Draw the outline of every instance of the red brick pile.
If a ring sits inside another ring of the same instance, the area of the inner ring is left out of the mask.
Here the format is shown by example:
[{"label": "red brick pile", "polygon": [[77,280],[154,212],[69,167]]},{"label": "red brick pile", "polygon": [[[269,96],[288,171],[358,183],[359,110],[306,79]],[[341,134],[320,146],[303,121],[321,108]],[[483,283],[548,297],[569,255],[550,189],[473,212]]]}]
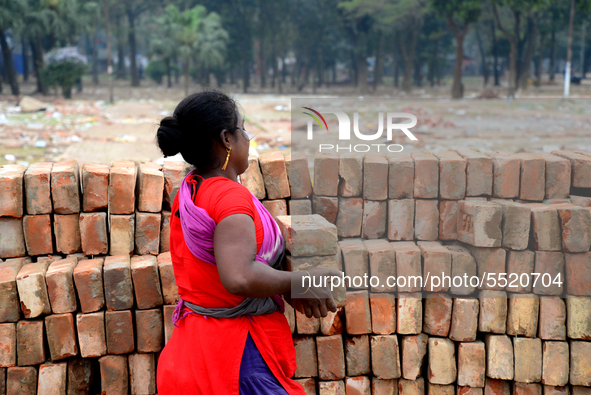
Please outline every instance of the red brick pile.
[{"label": "red brick pile", "polygon": [[[314,159],[313,185],[305,155],[273,153],[252,159],[242,181],[275,217],[285,235],[289,252],[285,267],[295,271],[315,267],[339,268],[350,276],[377,276],[381,285],[339,287],[334,296],[345,307],[323,319],[308,318],[288,308],[286,314],[294,335],[298,364],[295,376],[310,394],[482,394],[590,394],[591,390],[591,199],[591,164],[591,155],[557,150],[554,154],[484,154],[474,150],[434,153],[425,152],[404,156],[318,154]],[[170,318],[178,297],[168,249],[170,204],[187,169],[182,163],[170,162],[161,167],[155,164],[118,161],[109,166],[85,165],[80,169],[75,161],[24,166],[6,165],[0,169],[0,393],[64,394],[69,393],[142,394],[155,393],[155,371],[158,355],[172,331]],[[563,285],[494,284],[424,287],[413,285],[382,287],[388,276],[423,276],[442,272],[448,275],[516,274],[539,272],[562,276]]]}]

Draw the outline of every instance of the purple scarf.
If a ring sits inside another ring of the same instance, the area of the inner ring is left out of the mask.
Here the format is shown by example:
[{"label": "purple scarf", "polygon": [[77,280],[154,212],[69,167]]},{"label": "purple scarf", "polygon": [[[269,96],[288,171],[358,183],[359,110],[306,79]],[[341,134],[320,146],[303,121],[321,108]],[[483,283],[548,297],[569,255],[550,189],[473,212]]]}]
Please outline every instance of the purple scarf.
[{"label": "purple scarf", "polygon": [[[193,169],[183,180],[178,192],[180,220],[185,241],[190,251],[198,258],[208,263],[216,265],[214,253],[214,234],[216,226],[215,222],[204,209],[195,205],[188,179],[196,173]],[[257,198],[251,193],[256,208],[263,226],[263,238],[261,247],[255,259],[279,270],[284,253],[284,241],[279,228],[272,216]],[[191,313],[183,310],[183,306],[187,306],[192,310],[201,314],[206,310],[212,314],[203,314],[218,317],[233,317],[243,315],[251,315],[262,314],[261,310],[255,307],[264,302],[269,306],[268,298],[256,299],[247,298],[242,304],[250,306],[239,309],[235,309],[231,312],[225,312],[232,309],[208,309],[191,304],[181,298],[173,316],[173,323]],[[271,298],[277,303],[281,312],[284,312],[284,304],[281,295],[275,295]]]}]

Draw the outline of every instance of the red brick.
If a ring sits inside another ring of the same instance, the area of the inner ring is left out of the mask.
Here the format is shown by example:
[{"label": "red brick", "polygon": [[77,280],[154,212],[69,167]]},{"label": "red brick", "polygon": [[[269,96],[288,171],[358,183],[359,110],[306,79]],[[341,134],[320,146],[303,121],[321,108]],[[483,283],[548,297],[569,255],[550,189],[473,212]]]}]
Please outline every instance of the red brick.
[{"label": "red brick", "polygon": [[570,195],[568,200],[573,204],[577,206],[584,207],[591,207],[591,197],[581,196]]},{"label": "red brick", "polygon": [[132,319],[132,312],[128,310],[122,311],[105,311],[105,329],[107,348],[108,354],[124,354],[133,352],[135,348],[135,340]]},{"label": "red brick", "polygon": [[415,228],[414,230],[415,207],[415,201],[412,199],[403,199],[401,200],[388,200],[388,223],[387,238],[390,240],[414,240]]},{"label": "red brick", "polygon": [[414,187],[415,165],[413,159],[409,156],[389,156],[389,199],[399,199],[414,198]]},{"label": "red brick", "polygon": [[335,224],[337,220],[337,216],[339,203],[339,199],[336,197],[313,196],[312,200],[313,204],[313,213],[321,216],[331,223]]},{"label": "red brick", "polygon": [[424,305],[423,332],[431,335],[438,336],[447,337],[449,333],[451,321],[453,299],[444,293],[438,294],[426,294]]},{"label": "red brick", "polygon": [[539,250],[556,251],[561,251],[561,233],[558,215],[558,213],[555,208],[548,205],[536,204],[530,205],[532,214],[531,231],[531,239],[530,243],[533,249]]},{"label": "red brick", "polygon": [[417,334],[421,333],[422,327],[422,294],[419,292],[414,292],[412,293],[399,293],[397,300],[397,310],[396,314],[397,320],[397,333],[402,334]]},{"label": "red brick", "polygon": [[347,376],[357,376],[371,373],[370,360],[370,350],[369,335],[362,335],[360,336],[352,336],[346,339],[344,347],[345,351],[346,367],[346,372]]},{"label": "red brick", "polygon": [[344,311],[342,307],[338,307],[337,312],[328,312],[327,317],[320,317],[320,330],[323,335],[331,335],[343,333],[344,326],[343,321]]},{"label": "red brick", "polygon": [[296,332],[299,334],[311,335],[319,333],[320,328],[320,319],[315,317],[308,318],[305,314],[295,311],[296,325]]},{"label": "red brick", "polygon": [[160,238],[160,243],[159,252],[161,253],[170,251],[170,221],[171,211],[162,211]]},{"label": "red brick", "polygon": [[550,199],[563,198],[567,198],[570,192],[571,172],[571,166],[569,160],[553,155],[546,153],[539,153],[535,155],[542,158],[546,161],[545,172],[545,197]]},{"label": "red brick", "polygon": [[39,365],[39,374],[37,392],[38,394],[57,395],[66,394],[67,376],[67,362],[61,362],[59,363],[50,363]]},{"label": "red brick", "polygon": [[108,208],[109,166],[98,164],[83,164],[81,171],[82,193],[82,212],[92,212],[102,210]]},{"label": "red brick", "polygon": [[339,158],[338,154],[328,153],[316,153],[314,160],[314,194],[322,196],[337,196],[339,180]]},{"label": "red brick", "polygon": [[319,391],[319,395],[345,395],[346,393],[345,385],[343,381],[339,380],[340,381],[320,381],[318,384]]},{"label": "red brick", "polygon": [[4,165],[0,167],[0,217],[22,217],[24,213],[23,204],[24,197],[23,192],[25,167],[21,165]]},{"label": "red brick", "polygon": [[51,228],[52,229],[50,215],[46,214],[47,215],[25,215],[23,218],[23,227],[25,242],[28,254],[32,256],[51,254],[53,253],[53,240]]},{"label": "red brick", "polygon": [[583,297],[568,297],[565,299],[567,311],[567,319],[566,323],[567,331],[567,336],[572,339],[591,340],[591,321],[589,318],[589,312],[591,312],[591,298]]},{"label": "red brick", "polygon": [[137,181],[137,211],[157,213],[161,211],[162,207],[164,180],[162,169],[162,167],[155,163],[152,162],[148,163],[141,163],[138,168]]},{"label": "red brick", "polygon": [[352,393],[362,395],[371,395],[371,388],[370,379],[365,376],[359,376],[357,377],[347,377],[345,381],[346,381],[346,393]]},{"label": "red brick", "polygon": [[107,226],[106,222],[107,218],[105,212],[101,212],[97,213],[81,213],[79,218],[80,222],[81,245],[84,255],[88,256],[104,254],[108,254],[108,249]]},{"label": "red brick", "polygon": [[372,391],[372,395],[398,395],[398,380],[394,379],[390,380],[373,377],[371,379]]},{"label": "red brick", "polygon": [[386,200],[388,197],[388,160],[384,155],[369,154],[365,154],[363,168],[364,179],[363,184],[363,196],[364,200]]},{"label": "red brick", "polygon": [[164,331],[164,336],[165,344],[167,343],[172,335],[174,329],[174,325],[172,322],[172,317],[173,313],[177,306],[173,305],[164,305],[163,308]]},{"label": "red brick", "polygon": [[78,313],[76,318],[77,326],[78,339],[80,347],[80,355],[84,358],[99,357],[107,354],[107,350],[105,328],[105,312],[101,311],[87,314]]},{"label": "red brick", "polygon": [[349,335],[358,335],[371,333],[371,315],[369,306],[368,291],[355,291],[353,292],[347,292],[347,302],[345,310],[346,318],[346,330]]},{"label": "red brick", "polygon": [[591,342],[585,341],[570,341],[570,384],[574,386],[591,386]]},{"label": "red brick", "polygon": [[414,161],[414,198],[433,199],[438,198],[439,178],[439,168],[438,159],[431,153],[424,151],[410,153]]},{"label": "red brick", "polygon": [[484,395],[511,395],[510,388],[510,382],[506,380],[491,379],[487,377],[485,382]]},{"label": "red brick", "polygon": [[[449,292],[455,295],[469,295],[473,293],[476,288],[475,282],[470,283],[471,276],[477,276],[477,265],[475,260],[466,248],[458,245],[446,245],[451,255],[452,263],[451,276],[452,274],[452,283]],[[456,280],[454,286],[454,280],[458,277],[462,279],[461,282]]]},{"label": "red brick", "polygon": [[291,197],[295,199],[304,198],[312,195],[312,187],[311,183],[308,158],[305,153],[300,152],[285,156],[286,170],[288,177]]},{"label": "red brick", "polygon": [[21,307],[25,318],[34,318],[44,314],[51,314],[51,309],[47,291],[45,277],[49,262],[38,262],[36,263],[28,263],[21,268],[16,278]]},{"label": "red brick", "polygon": [[591,211],[581,207],[575,206],[573,207],[557,207],[558,212],[561,224],[562,234],[562,246],[564,252],[587,252],[591,247]]},{"label": "red brick", "polygon": [[64,314],[56,314],[45,317],[45,322],[48,342],[51,358],[54,361],[64,359],[78,354],[78,348],[76,340],[76,335],[74,325],[74,317],[71,312]]},{"label": "red brick", "polygon": [[109,179],[109,195],[108,202],[110,214],[134,214],[135,206],[136,195],[135,191],[136,181],[136,170],[135,163],[130,161],[116,161],[111,164]]},{"label": "red brick", "polygon": [[149,254],[153,255],[157,255],[159,251],[160,240],[161,218],[160,213],[152,213],[136,212],[135,219],[135,252],[139,255],[145,255]]},{"label": "red brick", "polygon": [[25,242],[22,223],[22,219],[18,218],[0,217],[0,257],[5,258],[21,257],[26,255]]},{"label": "red brick", "polygon": [[499,154],[493,154],[493,171],[494,175],[493,182],[493,196],[497,198],[515,198],[519,196],[520,182],[520,172],[521,164],[519,159],[511,155]]},{"label": "red brick", "polygon": [[[364,201],[363,208],[362,236],[363,238],[372,239],[385,238],[386,234],[387,206],[387,201]],[[339,208],[339,217],[340,215],[340,206]]]},{"label": "red brick", "polygon": [[128,357],[129,370],[130,378],[129,377],[131,394],[133,395],[156,394],[156,379],[155,358],[154,354],[130,354]]},{"label": "red brick", "polygon": [[[245,186],[257,199],[261,200],[265,198],[266,196],[265,186],[259,165],[258,157],[254,156],[249,156],[248,161],[249,165],[246,171],[240,175],[240,180],[241,184]],[[178,185],[181,185],[179,179]],[[167,209],[171,210],[171,206]],[[287,167],[287,161],[286,164]]]},{"label": "red brick", "polygon": [[276,200],[266,200],[262,201],[263,205],[272,216],[274,219],[278,216],[282,216],[288,215],[286,200],[282,199]]},{"label": "red brick", "polygon": [[544,395],[569,395],[570,391],[568,386],[551,386],[545,385],[544,388]]},{"label": "red brick", "polygon": [[501,273],[506,273],[506,250],[499,248],[493,248],[475,247],[467,246],[476,261],[478,270],[478,275],[480,279],[486,274],[486,278],[483,283],[479,288],[489,290],[501,290],[505,289],[505,285],[503,281],[498,279]]},{"label": "red brick", "polygon": [[507,310],[507,295],[505,291],[483,290],[479,292],[480,308],[478,328],[478,331],[483,332],[489,332],[499,334],[503,334],[506,332]]},{"label": "red brick", "polygon": [[111,256],[105,258],[103,270],[104,282],[104,288],[106,305],[108,310],[127,310],[132,308],[134,303],[133,287],[132,282],[131,273],[130,256],[126,254],[121,255]]},{"label": "red brick", "polygon": [[55,314],[75,312],[78,308],[73,276],[74,270],[77,265],[78,257],[70,257],[65,259],[54,261],[49,267],[46,273],[46,281],[47,289],[52,311]]},{"label": "red brick", "polygon": [[[360,198],[348,198],[338,197],[338,212],[336,220],[337,233],[339,237],[358,237],[361,235],[361,231],[364,209],[364,201]],[[335,198],[324,198],[320,197],[315,199],[315,205],[320,203],[316,203],[318,199],[331,201]],[[331,222],[329,218],[326,219]]]},{"label": "red brick", "polygon": [[541,382],[546,385],[557,386],[562,386],[567,385],[569,377],[569,348],[567,342],[547,341],[543,343],[543,366]]},{"label": "red brick", "polygon": [[16,327],[14,323],[5,323],[0,325],[0,367],[7,367],[16,366],[16,349],[17,345],[16,340]]},{"label": "red brick", "polygon": [[415,199],[415,237],[419,240],[437,240],[439,232],[439,217],[438,200],[431,200]]},{"label": "red brick", "polygon": [[455,152],[451,151],[443,151],[435,154],[439,160],[439,168],[440,172],[439,177],[439,198],[442,199],[459,200],[464,198],[466,194],[466,171],[467,161]]},{"label": "red brick", "polygon": [[94,312],[102,309],[105,304],[103,285],[103,278],[102,274],[104,258],[98,258],[96,259],[90,259],[80,260],[74,271],[74,279],[80,302],[80,310],[84,313]]},{"label": "red brick", "polygon": [[478,324],[478,320],[480,307],[478,299],[472,299],[457,298],[454,300],[452,313],[451,326],[449,336],[453,341],[474,341],[476,338]]},{"label": "red brick", "polygon": [[431,395],[455,395],[455,385],[443,385],[428,383],[428,393]]},{"label": "red brick", "polygon": [[[553,283],[559,274],[560,276],[560,281],[564,281],[564,254],[560,252],[536,251],[535,254],[535,273],[541,273],[536,283],[533,287],[533,292],[540,295],[553,295],[558,296],[563,294],[564,286],[549,282],[548,274]],[[532,276],[531,280],[533,285],[534,277]]]},{"label": "red brick", "polygon": [[571,161],[572,186],[576,188],[591,188],[591,157],[572,152],[561,150],[551,152],[551,153]]},{"label": "red brick", "polygon": [[591,251],[583,254],[573,254],[565,253],[565,278],[567,294],[569,295],[584,296],[591,296]]},{"label": "red brick", "polygon": [[[395,254],[397,278],[406,279],[406,283],[402,282],[403,281],[397,283],[398,292],[416,292],[421,290],[420,276],[422,272],[421,267],[421,250],[412,242],[393,242],[392,244]],[[409,278],[414,276],[414,280]]]},{"label": "red brick", "polygon": [[399,395],[424,395],[425,391],[424,378],[420,377],[415,380],[410,380],[400,379],[398,382],[398,391]]},{"label": "red brick", "polygon": [[447,201],[439,201],[439,240],[457,240],[457,218],[458,202],[453,200]]},{"label": "red brick", "polygon": [[529,384],[525,383],[515,382],[514,384],[513,391],[515,395],[542,395],[542,386],[539,384]]},{"label": "red brick", "polygon": [[177,304],[179,297],[178,292],[178,288],[176,284],[172,262],[170,252],[166,253],[163,253],[158,256],[157,261],[160,277],[162,288],[162,292],[164,304]]},{"label": "red brick", "polygon": [[65,254],[72,254],[81,251],[81,240],[80,233],[79,214],[63,215],[56,215],[53,216],[54,222],[54,232],[56,239],[56,249],[58,253]]},{"label": "red brick", "polygon": [[123,254],[132,255],[135,247],[135,214],[125,215],[116,215],[110,214],[109,235],[110,240],[109,253],[111,255],[118,255]]},{"label": "red brick", "polygon": [[371,335],[371,347],[372,371],[375,376],[384,379],[393,379],[401,377],[401,369],[399,351],[398,340],[396,335]]},{"label": "red brick", "polygon": [[17,364],[20,366],[36,365],[42,363],[46,360],[46,355],[44,329],[44,323],[42,320],[24,321],[16,322],[17,353]]},{"label": "red brick", "polygon": [[20,318],[20,306],[17,289],[16,278],[18,273],[21,269],[26,259],[24,258],[14,258],[0,263],[0,322],[17,322]]},{"label": "red brick", "polygon": [[366,240],[363,242],[368,252],[370,272],[370,275],[379,279],[379,283],[375,283],[375,286],[370,284],[372,292],[396,292],[396,285],[390,286],[388,284],[388,277],[396,277],[396,269],[394,251],[392,246],[386,239],[375,239],[373,240]]},{"label": "red brick", "polygon": [[131,258],[131,268],[136,301],[138,309],[150,309],[162,305],[163,303],[158,271],[157,260],[156,256],[135,256]]},{"label": "red brick", "polygon": [[34,367],[12,367],[7,369],[6,388],[6,395],[35,394],[37,389],[37,369]]},{"label": "red brick", "polygon": [[294,377],[318,377],[318,364],[317,359],[315,338],[312,336],[296,336],[294,339],[294,344],[296,355],[296,362],[297,366],[295,372]]},{"label": "red brick", "polygon": [[[418,247],[420,248],[423,259],[423,270],[425,274],[423,290],[431,292],[436,292],[447,291],[451,285],[451,254],[447,248],[438,242],[417,242]],[[440,283],[436,283],[439,279]]]},{"label": "red brick", "polygon": [[287,250],[294,256],[318,256],[334,254],[337,252],[337,230],[335,225],[330,223],[318,214],[307,216],[295,216],[297,217],[284,216],[278,217],[277,221],[285,241]]},{"label": "red brick", "polygon": [[268,199],[278,199],[285,198],[290,196],[290,191],[284,155],[278,151],[267,153],[259,156],[259,162],[264,181]]},{"label": "red brick", "polygon": [[26,210],[29,215],[52,214],[51,188],[51,172],[53,164],[49,162],[43,162],[31,164],[25,172],[24,176],[24,180],[26,195]]},{"label": "red brick", "polygon": [[480,341],[474,342],[463,342],[458,344],[458,372],[457,383],[459,386],[480,387],[484,387],[485,381],[485,370],[486,366],[485,349],[484,343]]},{"label": "red brick", "polygon": [[521,161],[520,180],[520,189],[519,198],[523,200],[536,201],[542,201],[545,196],[545,160],[541,157],[527,153],[521,153],[513,155]]},{"label": "red brick", "polygon": [[461,156],[466,159],[466,196],[471,196],[492,195],[493,173],[493,163],[491,158],[475,149],[467,149],[463,148],[455,151]]},{"label": "red brick", "polygon": [[535,255],[534,251],[525,250],[521,251],[507,251],[507,275],[508,283],[506,289],[509,291],[519,293],[527,293],[531,292],[532,285],[531,278],[531,273],[534,272],[534,261]]},{"label": "red brick", "polygon": [[338,164],[340,181],[339,188],[339,195],[345,197],[354,197],[361,196],[363,189],[363,158],[362,154],[354,153],[340,155]]},{"label": "red brick", "polygon": [[68,160],[54,163],[51,173],[51,194],[53,202],[53,212],[57,214],[74,214],[80,212],[79,171],[77,160]]},{"label": "red brick", "polygon": [[455,351],[454,343],[449,339],[433,337],[429,339],[429,362],[428,375],[430,383],[445,385],[453,383],[457,377],[457,373]]},{"label": "red brick", "polygon": [[515,250],[523,250],[527,248],[529,240],[531,217],[531,207],[526,205],[503,199],[494,199],[494,203],[499,204],[502,208],[502,245],[503,247]]},{"label": "red brick", "polygon": [[320,336],[316,337],[318,361],[318,377],[322,380],[339,380],[345,378],[345,364],[343,344],[341,335],[333,335],[331,336]]},{"label": "red brick", "polygon": [[181,161],[164,161],[162,170],[164,179],[163,202],[163,209],[171,211],[173,202],[183,179],[187,173],[186,163]]},{"label": "red brick", "polygon": [[149,310],[136,310],[135,315],[137,347],[137,352],[144,353],[153,353],[161,351],[163,346],[163,324],[162,311],[159,309],[153,309]]},{"label": "red brick", "polygon": [[502,234],[501,230],[502,216],[502,209],[500,205],[490,202],[484,202],[471,200],[469,201],[461,201],[458,203],[457,224],[457,234],[458,240],[474,246],[485,247],[500,247],[502,243]]},{"label": "red brick", "polygon": [[314,378],[306,378],[304,379],[296,379],[295,381],[299,383],[302,387],[306,395],[316,395],[316,382]]},{"label": "red brick", "polygon": [[393,294],[369,293],[370,301],[372,333],[386,335],[391,334],[396,332],[396,300]]},{"label": "red brick", "polygon": [[400,346],[402,357],[402,378],[409,380],[415,380],[420,377],[424,369],[425,364],[429,338],[426,334],[422,333],[421,334],[408,336],[402,336],[400,342]]},{"label": "red brick", "polygon": [[539,299],[537,295],[531,294],[510,294],[508,299],[507,328],[506,334],[514,336],[523,336],[531,338],[536,337],[538,325]]},{"label": "red brick", "polygon": [[286,269],[290,271],[299,271],[306,270],[312,268],[325,268],[329,269],[342,270],[342,265],[340,257],[341,253],[339,249],[338,253],[329,255],[308,257],[303,257],[287,256],[290,257],[286,259]]},{"label": "red brick", "polygon": [[289,200],[288,204],[289,210],[289,215],[312,215],[312,203],[310,199],[299,199],[297,200]]},{"label": "red brick", "polygon": [[513,337],[514,351],[514,361],[515,369],[514,380],[518,382],[527,383],[532,383],[541,381],[542,375],[542,341],[538,338],[531,339],[527,338]]},{"label": "red brick", "polygon": [[514,375],[513,346],[509,337],[505,335],[493,335],[488,334],[485,336],[486,354],[487,360],[486,377],[505,380],[513,380]]},{"label": "red brick", "polygon": [[127,395],[129,391],[128,357],[125,355],[108,355],[100,358],[99,361],[100,366],[101,388],[102,393],[106,395]]},{"label": "red brick", "polygon": [[538,337],[545,340],[566,340],[566,306],[564,301],[559,297],[553,297],[541,296],[540,301],[539,326]]}]

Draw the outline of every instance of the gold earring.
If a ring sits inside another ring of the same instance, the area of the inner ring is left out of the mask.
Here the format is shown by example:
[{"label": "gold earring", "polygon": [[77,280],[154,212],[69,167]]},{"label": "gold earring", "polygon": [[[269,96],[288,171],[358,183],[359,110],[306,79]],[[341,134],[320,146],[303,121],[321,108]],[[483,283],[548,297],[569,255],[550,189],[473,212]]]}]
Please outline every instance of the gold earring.
[{"label": "gold earring", "polygon": [[222,168],[222,170],[225,170],[227,166],[229,160],[231,149],[230,147],[228,150],[227,148],[227,155],[226,160]]}]

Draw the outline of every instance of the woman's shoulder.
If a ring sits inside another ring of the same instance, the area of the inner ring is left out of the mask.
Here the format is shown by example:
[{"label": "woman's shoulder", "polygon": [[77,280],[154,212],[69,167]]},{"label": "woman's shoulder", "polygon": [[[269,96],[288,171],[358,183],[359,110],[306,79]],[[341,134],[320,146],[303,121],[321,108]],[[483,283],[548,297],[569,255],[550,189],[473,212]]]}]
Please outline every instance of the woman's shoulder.
[{"label": "woman's shoulder", "polygon": [[201,186],[197,196],[197,204],[205,208],[217,223],[227,216],[233,214],[242,213],[250,215],[254,219],[256,216],[256,208],[254,204],[252,193],[243,185],[239,183],[223,177],[214,177],[205,180]]}]

